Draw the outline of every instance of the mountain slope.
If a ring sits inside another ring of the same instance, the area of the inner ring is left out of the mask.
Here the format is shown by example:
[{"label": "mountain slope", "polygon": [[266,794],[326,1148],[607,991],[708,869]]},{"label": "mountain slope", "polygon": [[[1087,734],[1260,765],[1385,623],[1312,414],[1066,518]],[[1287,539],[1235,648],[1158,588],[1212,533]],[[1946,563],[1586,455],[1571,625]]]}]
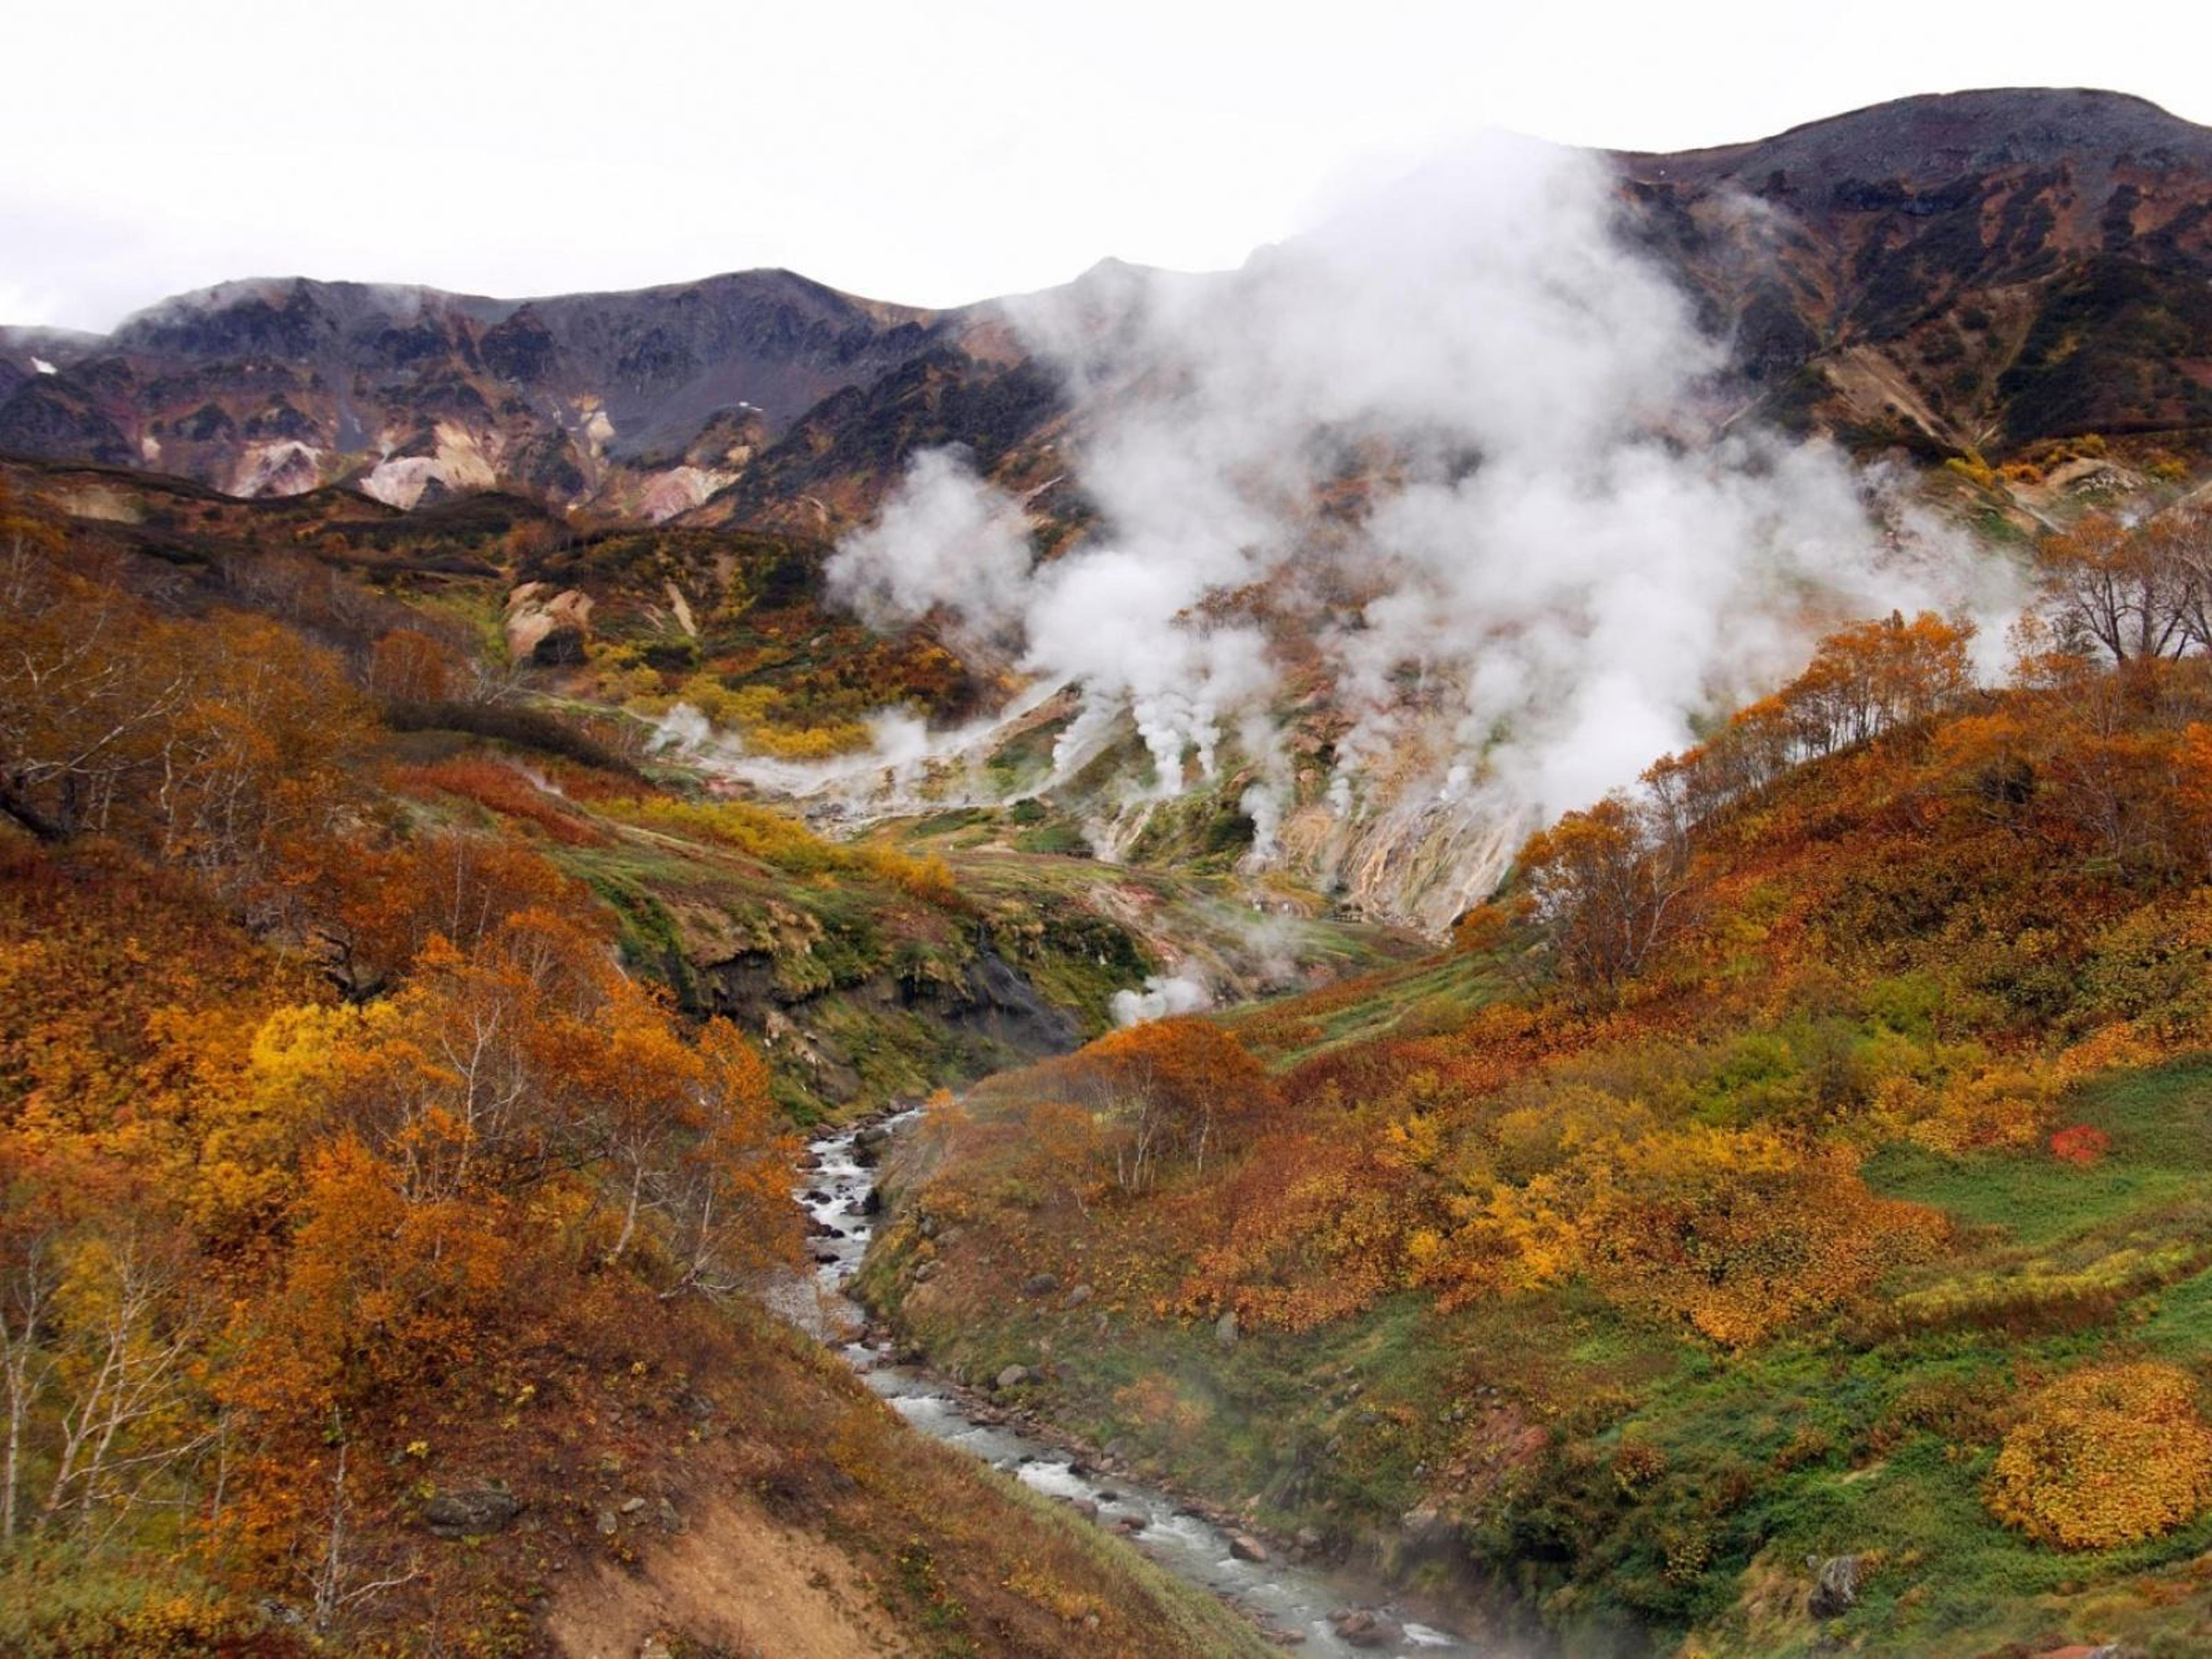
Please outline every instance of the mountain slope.
[{"label": "mountain slope", "polygon": [[[1447,955],[1202,1023],[1167,1019],[984,1086],[914,1134],[885,1177],[893,1201],[865,1281],[903,1337],[971,1378],[1050,1352],[1055,1373],[1021,1389],[1024,1407],[1267,1524],[1549,1632],[1564,1654],[2049,1656],[2124,1640],[2132,1652],[2198,1651],[2212,1623],[2201,1565],[2212,1537],[2212,1428],[2203,1418],[2212,1265],[2207,1138],[2212,684],[2204,659],[2113,672],[2075,662],[2001,691],[1953,690],[1850,742],[1817,735],[1843,651],[1661,779],[1665,799],[1641,845],[1610,807],[1572,817],[1525,852],[1522,900],[1473,917]],[[1045,1273],[1089,1290],[1079,1307],[1003,1291]],[[1788,720],[1809,735],[1796,766],[1767,744]]]},{"label": "mountain slope", "polygon": [[[630,520],[661,520],[712,501],[708,521],[836,528],[865,515],[913,449],[956,441],[1032,482],[1049,475],[1036,452],[1064,412],[1055,376],[1030,359],[1000,301],[942,314],[852,298],[783,271],[751,271],[641,291],[515,301],[302,279],[234,283],[155,305],[104,338],[0,330],[0,453],[173,471],[236,494],[288,493],[344,479],[403,507],[451,491],[499,487]],[[1785,424],[1834,429],[1862,447],[1904,442],[1933,453],[2009,453],[2055,435],[2185,429],[2212,422],[2212,133],[2124,94],[2018,88],[1913,98],[1838,116],[1757,142],[1683,154],[1613,155],[1632,233],[1698,296],[1707,327],[1728,342],[1741,400]]]},{"label": "mountain slope", "polygon": [[1625,155],[1617,159],[1632,199],[1644,210],[1650,244],[1687,274],[1734,341],[1737,364],[1778,413],[1881,437],[1908,436],[1948,451],[2012,449],[2042,437],[2163,429],[2212,422],[2212,133],[2136,99],[2106,92],[2016,88],[1906,99],[1810,124],[1761,142],[1677,155]]},{"label": "mountain slope", "polygon": [[[1143,1560],[1091,1522],[907,1428],[839,1357],[767,1312],[806,1295],[793,1118],[864,1106],[1069,1042],[1146,955],[1104,914],[1000,896],[888,846],[839,846],[619,756],[621,722],[517,696],[472,672],[465,598],[507,513],[487,496],[409,516],[337,493],[252,504],[123,473],[34,472],[93,515],[68,522],[0,495],[8,597],[0,639],[0,1380],[9,1480],[0,1485],[0,1650],[35,1659],[204,1655],[723,1652],[1260,1655],[1264,1644],[1232,1608]],[[337,532],[394,598],[294,549]]]},{"label": "mountain slope", "polygon": [[[343,477],[402,507],[453,490],[507,485],[562,504],[593,499],[630,516],[664,516],[720,486],[767,438],[828,394],[879,378],[931,346],[944,329],[930,313],[854,299],[783,271],[755,271],[633,293],[516,301],[305,279],[233,283],[159,303],[98,341],[30,336],[5,343],[13,382],[0,409],[0,450],[174,471],[237,494],[290,493]],[[41,351],[54,373],[31,368]]]}]

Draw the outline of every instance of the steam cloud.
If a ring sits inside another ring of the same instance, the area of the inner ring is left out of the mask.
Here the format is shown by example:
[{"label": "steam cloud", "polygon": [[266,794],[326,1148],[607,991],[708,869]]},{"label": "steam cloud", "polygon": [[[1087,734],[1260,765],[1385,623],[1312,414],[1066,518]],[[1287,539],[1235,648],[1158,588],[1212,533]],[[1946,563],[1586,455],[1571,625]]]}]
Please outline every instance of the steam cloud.
[{"label": "steam cloud", "polygon": [[958,451],[936,450],[919,453],[875,524],[845,538],[825,568],[830,592],[874,628],[896,626],[943,606],[969,634],[988,636],[1022,621],[1030,564],[1028,526],[1018,503],[979,478]]},{"label": "steam cloud", "polygon": [[1273,714],[1295,670],[1279,641],[1294,633],[1344,719],[1328,787],[1337,871],[1395,853],[1359,843],[1359,825],[1450,817],[1472,831],[1431,921],[1492,885],[1519,830],[1631,780],[1656,757],[1692,741],[1692,720],[1756,696],[1801,666],[1820,629],[1895,607],[2002,611],[2009,584],[1826,446],[1729,431],[1713,391],[1723,359],[1669,280],[1620,239],[1610,179],[1594,156],[1500,137],[1373,195],[1228,276],[1192,278],[1105,265],[1071,288],[1008,306],[1026,344],[1060,368],[1073,395],[1076,474],[1103,526],[1073,553],[1033,567],[1018,505],[949,453],[921,455],[874,526],[846,539],[831,563],[834,587],[878,626],[947,611],[969,633],[1020,638],[1029,671],[1082,686],[1086,704],[1063,744],[1082,744],[1126,710],[1147,744],[1162,793],[1214,775],[1229,737],[1257,777],[1243,795],[1261,861],[1276,857],[1297,801]]},{"label": "steam cloud", "polygon": [[1109,1000],[1110,1011],[1117,1025],[1125,1027],[1201,1011],[1212,1005],[1212,998],[1207,988],[1196,978],[1182,975],[1166,976],[1149,975],[1140,989],[1117,990]]}]

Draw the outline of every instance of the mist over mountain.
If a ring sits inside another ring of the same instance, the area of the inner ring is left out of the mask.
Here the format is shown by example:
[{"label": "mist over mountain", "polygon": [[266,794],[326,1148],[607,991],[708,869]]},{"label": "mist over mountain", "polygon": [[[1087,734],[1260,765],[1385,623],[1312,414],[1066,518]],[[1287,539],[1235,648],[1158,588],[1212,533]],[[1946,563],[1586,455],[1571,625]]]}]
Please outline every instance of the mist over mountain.
[{"label": "mist over mountain", "polygon": [[[507,300],[297,278],[234,282],[155,305],[103,337],[14,328],[0,332],[0,453],[174,472],[235,494],[285,493],[345,481],[398,505],[492,486],[627,518],[836,528],[865,515],[912,451],[955,441],[1033,485],[1052,476],[1037,453],[1067,413],[1064,384],[1010,332],[1003,301],[937,313],[844,295],[786,271],[750,271],[625,294]],[[1743,411],[1791,428],[1834,431],[1856,447],[2001,453],[2066,430],[2157,430],[2212,418],[2212,133],[2118,93],[2027,89],[1911,98],[1815,123],[1760,142],[1674,155],[1609,155],[1628,232],[1683,289],[1702,331],[1725,349],[1729,392]]]},{"label": "mist over mountain", "polygon": [[[150,307],[102,339],[16,331],[0,337],[0,452],[181,475],[239,496],[288,495],[339,483],[405,510],[484,490],[527,496],[580,524],[653,524],[848,539],[827,568],[830,594],[881,628],[934,629],[984,672],[1018,669],[1054,703],[1052,793],[1112,859],[1186,791],[1224,793],[1249,822],[1254,869],[1284,868],[1381,915],[1437,928],[1491,889],[1529,825],[1595,797],[1801,665],[1818,632],[1850,616],[1931,608],[1978,616],[1993,653],[2012,602],[2006,575],[1916,496],[1918,466],[1948,458],[1979,468],[2059,434],[2183,433],[2212,416],[2212,133],[2116,93],[2017,89],[1905,99],[1741,145],[1674,155],[1597,154],[1498,139],[1437,160],[1225,274],[1181,276],[1105,262],[1064,287],[938,313],[853,298],[783,271],[746,272],[640,292],[515,301],[301,279],[234,283]],[[854,781],[946,763],[937,740],[903,728],[896,744],[820,776],[750,774],[763,787],[854,799]]]}]

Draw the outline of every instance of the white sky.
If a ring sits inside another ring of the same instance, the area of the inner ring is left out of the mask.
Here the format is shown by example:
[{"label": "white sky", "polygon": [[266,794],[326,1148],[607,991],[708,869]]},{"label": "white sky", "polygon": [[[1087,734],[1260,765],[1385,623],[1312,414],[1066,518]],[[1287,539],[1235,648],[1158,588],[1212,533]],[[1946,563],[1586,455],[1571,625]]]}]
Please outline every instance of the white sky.
[{"label": "white sky", "polygon": [[230,277],[301,272],[511,295],[633,286],[781,264],[853,292],[939,306],[1061,282],[1106,255],[1188,269],[1227,265],[1295,227],[1346,183],[1492,125],[1587,144],[1658,149],[1735,141],[1908,92],[2009,84],[2099,85],[2136,93],[2212,125],[2212,3],[2134,0],[2112,27],[2076,3],[1963,7],[1881,0],[1653,0],[1588,4],[1425,0],[625,0],[606,4],[230,0],[27,0],[10,8],[0,62],[0,321],[103,328],[155,297]]}]

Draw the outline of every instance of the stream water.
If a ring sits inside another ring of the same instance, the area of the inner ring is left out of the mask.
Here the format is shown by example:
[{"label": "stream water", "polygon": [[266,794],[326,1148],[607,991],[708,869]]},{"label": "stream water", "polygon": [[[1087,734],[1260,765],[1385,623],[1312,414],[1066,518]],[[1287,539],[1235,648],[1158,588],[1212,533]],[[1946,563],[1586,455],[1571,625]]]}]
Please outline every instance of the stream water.
[{"label": "stream water", "polygon": [[[975,1455],[1050,1497],[1095,1505],[1100,1526],[1136,1522],[1127,1541],[1163,1565],[1249,1612],[1268,1630],[1298,1638],[1297,1651],[1330,1656],[1391,1655],[1405,1659],[1478,1652],[1458,1638],[1382,1610],[1376,1632],[1358,1645],[1339,1634],[1328,1614],[1348,1608],[1373,1608],[1385,1597],[1376,1584],[1327,1567],[1240,1559],[1232,1553],[1230,1534],[1188,1510],[1170,1494],[1121,1476],[1091,1471],[1060,1446],[971,1418],[959,1394],[921,1369],[893,1364],[888,1347],[866,1340],[866,1318],[846,1289],[866,1251],[874,1226],[866,1207],[877,1177],[854,1153],[858,1128],[823,1135],[811,1144],[816,1163],[798,1197],[803,1206],[829,1231],[811,1241],[818,1260],[810,1305],[787,1310],[860,1370],[867,1383],[915,1429]],[[884,1121],[895,1132],[920,1115],[910,1110]]]}]

